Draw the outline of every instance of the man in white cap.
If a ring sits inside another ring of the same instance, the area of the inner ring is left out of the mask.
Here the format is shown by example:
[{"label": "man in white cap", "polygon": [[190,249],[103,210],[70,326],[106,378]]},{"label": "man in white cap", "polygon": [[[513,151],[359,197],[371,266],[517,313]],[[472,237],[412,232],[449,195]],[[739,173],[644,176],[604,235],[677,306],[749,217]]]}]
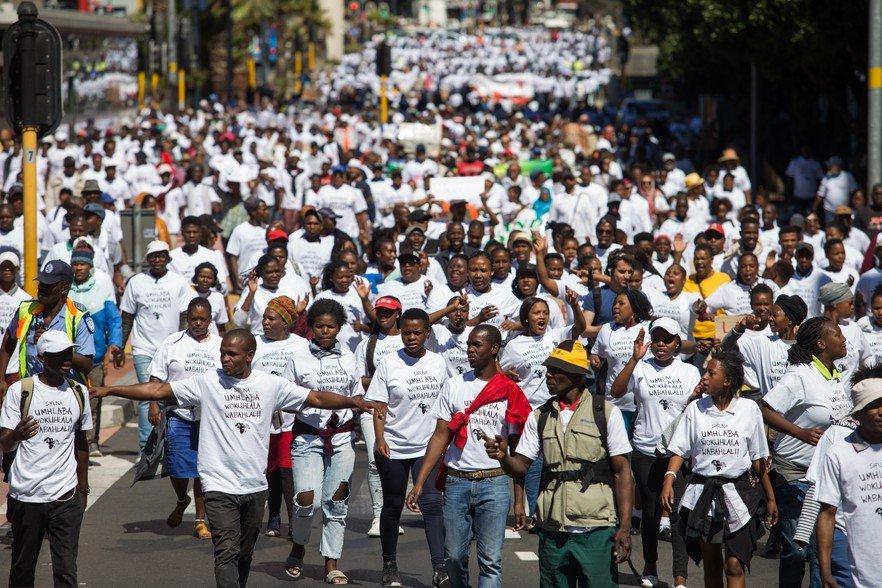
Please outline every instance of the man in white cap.
[{"label": "man in white cap", "polygon": [[30,299],[30,295],[17,285],[17,279],[20,267],[20,258],[17,251],[10,249],[0,251],[0,325],[7,325],[21,303]]},{"label": "man in white cap", "polygon": [[[148,246],[145,257],[150,269],[133,276],[127,283],[120,305],[123,333],[123,349],[131,333],[132,356],[138,382],[146,382],[149,378],[149,365],[159,344],[171,334],[179,330],[181,316],[190,301],[196,294],[189,286],[189,281],[181,275],[168,269],[171,258],[168,243],[154,239]],[[142,449],[152,428],[148,418],[149,402],[141,402],[139,406],[139,444]]]},{"label": "man in white cap", "polygon": [[37,354],[43,366],[42,371],[11,385],[4,399],[0,416],[0,448],[5,452],[14,452],[8,472],[9,490],[7,505],[7,516],[12,526],[13,538],[9,586],[33,586],[35,570],[44,536],[48,536],[52,553],[53,583],[57,586],[77,586],[77,556],[80,528],[89,488],[86,434],[93,427],[87,392],[83,386],[65,378],[73,366],[74,345],[62,330],[45,331],[37,343]]}]

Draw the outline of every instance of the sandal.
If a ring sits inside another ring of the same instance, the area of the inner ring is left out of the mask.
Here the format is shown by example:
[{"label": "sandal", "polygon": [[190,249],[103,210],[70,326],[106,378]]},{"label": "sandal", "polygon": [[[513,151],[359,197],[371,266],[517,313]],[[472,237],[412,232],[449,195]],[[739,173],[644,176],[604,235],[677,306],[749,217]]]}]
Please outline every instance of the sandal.
[{"label": "sandal", "polygon": [[349,583],[349,580],[345,573],[339,570],[333,570],[327,574],[325,578],[325,583],[333,585],[345,585]]},{"label": "sandal", "polygon": [[194,536],[199,539],[211,539],[212,535],[205,519],[196,519],[194,525]]},{"label": "sandal", "polygon": [[297,579],[301,577],[303,569],[303,558],[299,559],[289,555],[286,559],[285,564],[285,574],[294,579]]},{"label": "sandal", "polygon": [[188,496],[183,500],[178,500],[174,509],[168,517],[166,522],[169,527],[174,528],[180,525],[182,521],[184,512],[191,502],[191,498]]}]

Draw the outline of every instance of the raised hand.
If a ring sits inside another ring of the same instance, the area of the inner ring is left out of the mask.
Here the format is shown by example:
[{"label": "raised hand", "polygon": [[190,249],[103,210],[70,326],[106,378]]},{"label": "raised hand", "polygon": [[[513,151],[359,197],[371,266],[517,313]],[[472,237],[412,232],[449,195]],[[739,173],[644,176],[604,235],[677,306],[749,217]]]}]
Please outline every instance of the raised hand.
[{"label": "raised hand", "polygon": [[353,284],[355,290],[361,299],[364,299],[371,295],[370,286],[363,278],[358,277],[354,279]]},{"label": "raised hand", "polygon": [[644,343],[645,335],[645,329],[641,329],[634,341],[633,348],[632,358],[636,360],[641,360],[646,354],[651,344],[651,341]]}]

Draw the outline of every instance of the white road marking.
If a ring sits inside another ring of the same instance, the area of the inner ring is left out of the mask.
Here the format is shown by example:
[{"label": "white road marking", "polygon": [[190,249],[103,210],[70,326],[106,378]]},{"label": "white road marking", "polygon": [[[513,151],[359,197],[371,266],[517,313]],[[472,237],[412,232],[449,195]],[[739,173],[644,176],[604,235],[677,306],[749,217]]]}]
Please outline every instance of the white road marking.
[{"label": "white road marking", "polygon": [[521,539],[521,537],[520,533],[512,529],[506,527],[505,532],[505,539]]},{"label": "white road marking", "polygon": [[90,460],[100,464],[89,468],[89,476],[90,494],[88,498],[87,510],[93,506],[108,489],[132,469],[134,462],[111,455],[105,455],[99,458],[90,458]]},{"label": "white road marking", "polygon": [[528,551],[518,551],[514,554],[522,561],[538,561],[538,556],[536,553]]}]

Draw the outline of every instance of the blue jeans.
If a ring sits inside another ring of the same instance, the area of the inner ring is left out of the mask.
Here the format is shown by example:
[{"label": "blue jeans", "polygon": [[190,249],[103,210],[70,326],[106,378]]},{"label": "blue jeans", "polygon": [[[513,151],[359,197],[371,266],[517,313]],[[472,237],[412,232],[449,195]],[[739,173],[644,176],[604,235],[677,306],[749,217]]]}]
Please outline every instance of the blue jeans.
[{"label": "blue jeans", "polygon": [[507,517],[511,503],[511,493],[509,479],[504,475],[478,480],[468,480],[447,475],[443,512],[445,531],[445,547],[451,588],[464,588],[469,586],[468,562],[472,537],[476,539],[479,570],[478,588],[497,588],[501,586],[502,554]]},{"label": "blue jeans", "polygon": [[536,505],[540,489],[542,469],[544,462],[544,457],[540,454],[533,462],[530,467],[525,476],[525,492],[527,503],[527,514],[534,517],[536,510]]},{"label": "blue jeans", "polygon": [[[831,568],[832,574],[840,588],[851,588],[852,584],[852,580],[850,568],[850,558],[848,550],[848,542],[846,534],[838,528],[835,528],[831,556]],[[822,584],[819,566],[815,565],[818,558],[814,558],[810,563],[810,588],[822,588]]]},{"label": "blue jeans", "polygon": [[[303,435],[294,438],[292,446],[292,456],[294,487],[294,511],[291,522],[291,535],[294,543],[305,546],[309,539],[313,516],[320,504],[323,515],[320,552],[323,557],[337,559],[341,558],[350,491],[349,486],[355,460],[354,449],[348,444],[334,448],[332,455],[325,455],[322,440],[316,436],[309,436],[310,442]],[[300,496],[311,493],[311,501]],[[342,498],[338,490],[343,490]]]},{"label": "blue jeans", "polygon": [[799,588],[802,584],[805,573],[805,563],[808,558],[814,567],[818,565],[817,555],[814,546],[814,536],[805,550],[801,549],[794,541],[794,535],[805,497],[809,484],[803,481],[792,481],[776,487],[775,492],[780,517],[781,548],[782,548],[779,565],[779,587],[784,588],[790,587]]},{"label": "blue jeans", "polygon": [[[143,449],[153,427],[150,423],[148,417],[149,405],[149,401],[140,401],[138,404],[138,421],[139,449]],[[133,360],[136,376],[138,383],[144,383],[149,381],[149,370],[152,359],[150,355],[133,355]]]}]

